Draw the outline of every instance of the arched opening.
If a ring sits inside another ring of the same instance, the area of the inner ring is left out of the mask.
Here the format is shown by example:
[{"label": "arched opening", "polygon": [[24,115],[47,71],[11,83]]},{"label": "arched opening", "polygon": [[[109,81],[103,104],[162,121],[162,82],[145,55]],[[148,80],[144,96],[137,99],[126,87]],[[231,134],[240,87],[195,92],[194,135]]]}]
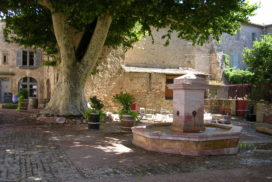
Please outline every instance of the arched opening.
[{"label": "arched opening", "polygon": [[28,91],[28,97],[30,97],[37,98],[38,94],[38,87],[37,82],[34,78],[30,77],[26,77],[22,78],[19,82],[19,90],[22,89],[27,89]]}]

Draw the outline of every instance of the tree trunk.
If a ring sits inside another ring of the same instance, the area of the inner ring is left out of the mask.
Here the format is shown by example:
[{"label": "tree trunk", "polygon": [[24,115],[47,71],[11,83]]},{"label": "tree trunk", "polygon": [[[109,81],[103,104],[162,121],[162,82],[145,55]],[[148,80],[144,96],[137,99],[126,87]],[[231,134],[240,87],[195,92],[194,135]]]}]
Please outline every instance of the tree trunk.
[{"label": "tree trunk", "polygon": [[75,50],[78,45],[74,40],[75,36],[72,28],[67,20],[66,14],[53,12],[52,14],[52,18],[54,30],[60,52],[61,62],[59,66],[60,74],[59,78],[55,87],[53,91],[52,96],[48,104],[42,113],[50,115],[72,116],[78,116],[83,114],[87,106],[85,98],[84,89],[86,83],[87,77],[94,67],[100,55],[109,30],[110,25],[112,20],[110,16],[105,15],[98,18],[95,29],[89,44],[86,52],[82,60],[77,60]]},{"label": "tree trunk", "polygon": [[[42,112],[42,113],[50,115],[54,115],[69,116],[73,115],[75,116],[82,115],[87,107],[86,101],[85,98],[84,90],[87,74],[83,75],[76,67],[72,68],[66,68],[66,74],[60,74],[59,78],[52,94],[50,101],[47,106]],[[63,66],[62,69],[63,71]]]}]

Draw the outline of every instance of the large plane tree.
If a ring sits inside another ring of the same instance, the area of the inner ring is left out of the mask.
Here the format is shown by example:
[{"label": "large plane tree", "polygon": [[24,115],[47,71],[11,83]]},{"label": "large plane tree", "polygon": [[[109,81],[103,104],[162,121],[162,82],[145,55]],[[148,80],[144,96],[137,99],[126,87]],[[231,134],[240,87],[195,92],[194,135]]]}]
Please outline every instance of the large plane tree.
[{"label": "large plane tree", "polygon": [[243,0],[22,0],[0,0],[0,13],[2,20],[6,22],[4,33],[7,41],[14,42],[25,46],[39,48],[43,49],[46,53],[59,58],[58,66],[59,76],[56,86],[52,94],[51,99],[44,111],[46,113],[54,115],[81,115],[84,111],[86,104],[84,93],[84,88],[88,74],[95,68],[98,59],[104,46],[109,46],[113,47],[122,46],[129,47],[136,41],[138,41],[140,34],[151,34],[151,28],[168,28],[169,30],[164,37],[166,42],[171,38],[172,31],[176,31],[180,39],[190,40],[196,44],[202,44],[210,38],[218,40],[220,36],[223,32],[233,34],[240,27],[240,23],[247,20],[248,15],[252,14],[256,7],[249,4]]}]

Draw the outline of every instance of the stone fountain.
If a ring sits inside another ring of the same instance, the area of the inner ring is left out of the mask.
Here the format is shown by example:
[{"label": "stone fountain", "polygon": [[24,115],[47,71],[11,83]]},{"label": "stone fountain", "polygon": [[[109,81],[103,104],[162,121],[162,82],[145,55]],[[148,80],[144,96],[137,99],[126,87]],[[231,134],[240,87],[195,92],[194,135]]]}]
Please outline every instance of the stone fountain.
[{"label": "stone fountain", "polygon": [[204,92],[207,87],[205,79],[192,74],[188,74],[183,76],[182,76],[175,79],[173,84],[168,85],[169,88],[173,89],[173,123],[167,123],[153,124],[145,126],[136,126],[132,128],[133,135],[133,139],[132,143],[137,146],[145,149],[151,151],[196,156],[207,155],[236,154],[239,150],[238,144],[242,128],[238,126],[212,125],[206,126],[204,124]]}]

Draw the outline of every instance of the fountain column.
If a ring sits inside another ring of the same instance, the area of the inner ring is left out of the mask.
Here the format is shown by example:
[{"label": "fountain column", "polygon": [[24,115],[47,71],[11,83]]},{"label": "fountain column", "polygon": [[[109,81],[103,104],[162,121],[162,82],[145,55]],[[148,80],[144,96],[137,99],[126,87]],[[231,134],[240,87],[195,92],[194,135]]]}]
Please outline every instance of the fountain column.
[{"label": "fountain column", "polygon": [[204,78],[199,77],[193,74],[187,74],[180,77],[174,79],[174,83],[167,86],[171,89],[173,89],[173,123],[171,129],[176,131],[183,132],[200,132],[205,130],[203,118],[204,114],[204,94],[206,87],[207,89],[207,84]]}]

